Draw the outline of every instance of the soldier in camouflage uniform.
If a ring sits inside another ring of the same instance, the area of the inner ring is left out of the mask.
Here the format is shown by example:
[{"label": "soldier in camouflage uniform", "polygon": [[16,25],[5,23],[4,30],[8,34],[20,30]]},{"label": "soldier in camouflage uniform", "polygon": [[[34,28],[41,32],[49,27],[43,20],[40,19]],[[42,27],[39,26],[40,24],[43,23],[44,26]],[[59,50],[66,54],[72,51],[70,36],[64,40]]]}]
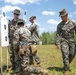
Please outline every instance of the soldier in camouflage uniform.
[{"label": "soldier in camouflage uniform", "polygon": [[[36,16],[31,16],[29,20],[31,23],[30,27],[29,28],[30,33],[31,31],[31,35],[32,41],[33,39],[32,45],[35,46],[36,49],[36,44],[38,43],[39,39],[39,28],[37,23],[36,22]],[[40,59],[38,55],[38,52],[37,52],[34,54],[30,57],[31,61],[30,60],[31,65],[33,62],[34,64],[33,59],[34,58],[36,62],[36,65],[40,65]],[[35,50],[37,51],[37,49]]]},{"label": "soldier in camouflage uniform", "polygon": [[65,70],[64,73],[67,74],[70,70],[70,64],[72,61],[75,55],[75,45],[74,34],[76,31],[76,23],[71,20],[68,18],[68,14],[66,10],[64,9],[62,9],[59,13],[62,20],[58,25],[57,27],[56,40],[56,44],[59,49],[61,47],[62,56],[63,56],[64,70]]},{"label": "soldier in camouflage uniform", "polygon": [[[20,62],[21,63],[20,65],[21,65],[21,69],[16,73],[17,75],[23,75],[22,73],[25,72],[26,75],[30,75],[30,74],[26,74],[26,72],[35,74],[48,75],[48,72],[45,70],[39,67],[35,67],[36,66],[30,65],[30,55],[31,55],[31,49],[30,48],[31,48],[31,43],[32,43],[31,34],[29,30],[25,29],[25,27],[24,27],[24,20],[23,20],[22,19],[18,21],[18,24],[17,25],[18,25],[18,29],[15,31],[15,33],[14,33],[14,40],[13,40],[14,50],[15,50],[15,52],[17,52],[19,56],[21,57],[21,61]],[[18,46],[20,49],[18,49]],[[23,72],[21,73],[21,71]],[[18,67],[18,68],[20,68]],[[21,43],[22,43],[22,44]],[[21,48],[20,47],[21,47]],[[22,70],[21,70],[22,69]]]},{"label": "soldier in camouflage uniform", "polygon": [[10,58],[12,65],[12,69],[15,69],[15,56],[13,48],[13,36],[15,29],[16,31],[16,26],[18,19],[19,21],[20,10],[19,9],[15,9],[13,13],[14,15],[14,20],[13,18],[10,22],[9,20],[9,41],[10,45],[9,50]]}]

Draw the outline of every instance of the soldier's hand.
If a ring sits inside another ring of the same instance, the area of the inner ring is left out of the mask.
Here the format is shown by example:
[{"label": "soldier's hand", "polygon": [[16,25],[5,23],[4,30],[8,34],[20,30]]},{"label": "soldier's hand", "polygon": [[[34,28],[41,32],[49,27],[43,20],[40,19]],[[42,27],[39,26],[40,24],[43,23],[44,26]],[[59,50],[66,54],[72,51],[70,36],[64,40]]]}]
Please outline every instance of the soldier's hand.
[{"label": "soldier's hand", "polygon": [[60,49],[60,44],[58,44],[56,45],[57,49]]},{"label": "soldier's hand", "polygon": [[41,64],[35,64],[37,63],[33,64],[37,67],[41,67]]}]

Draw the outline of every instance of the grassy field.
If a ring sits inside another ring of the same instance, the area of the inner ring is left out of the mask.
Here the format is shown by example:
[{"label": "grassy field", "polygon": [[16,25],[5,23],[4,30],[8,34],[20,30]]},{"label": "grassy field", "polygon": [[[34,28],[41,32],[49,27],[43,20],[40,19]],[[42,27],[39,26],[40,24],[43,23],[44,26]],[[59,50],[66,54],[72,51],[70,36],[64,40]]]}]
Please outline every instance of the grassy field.
[{"label": "grassy field", "polygon": [[[40,67],[47,69],[49,71],[49,75],[63,75],[63,63],[62,58],[61,51],[57,49],[56,48],[54,45],[39,45],[37,46],[39,55],[41,59],[41,64],[42,66]],[[71,71],[69,75],[76,75],[76,56],[70,66],[72,71]],[[8,49],[4,48],[3,49],[3,66],[6,65],[6,55],[7,51],[6,50]],[[12,73],[10,72],[9,72],[6,74],[4,75],[12,75],[8,73]],[[10,59],[9,61],[9,66],[10,64]]]}]

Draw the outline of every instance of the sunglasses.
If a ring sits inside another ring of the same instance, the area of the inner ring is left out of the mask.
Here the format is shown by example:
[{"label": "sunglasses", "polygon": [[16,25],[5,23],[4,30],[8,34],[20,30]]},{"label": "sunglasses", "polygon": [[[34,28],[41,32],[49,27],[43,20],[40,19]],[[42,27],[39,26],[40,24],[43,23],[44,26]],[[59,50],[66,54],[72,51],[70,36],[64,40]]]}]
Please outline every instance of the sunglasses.
[{"label": "sunglasses", "polygon": [[19,14],[14,13],[14,15],[20,16],[19,15]]},{"label": "sunglasses", "polygon": [[18,25],[25,24],[23,22],[19,22]]}]

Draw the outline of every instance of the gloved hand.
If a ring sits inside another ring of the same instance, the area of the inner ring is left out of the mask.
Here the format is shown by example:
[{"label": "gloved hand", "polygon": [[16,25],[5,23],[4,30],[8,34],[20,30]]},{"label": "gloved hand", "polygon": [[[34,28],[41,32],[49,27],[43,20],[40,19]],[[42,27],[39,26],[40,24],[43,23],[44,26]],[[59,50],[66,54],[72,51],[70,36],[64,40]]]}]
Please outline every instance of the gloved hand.
[{"label": "gloved hand", "polygon": [[41,64],[34,63],[34,66],[39,67],[41,67]]},{"label": "gloved hand", "polygon": [[23,46],[19,48],[19,50],[18,54],[20,55],[24,55],[24,47]]},{"label": "gloved hand", "polygon": [[37,51],[36,45],[31,45],[32,54],[35,54]]}]

